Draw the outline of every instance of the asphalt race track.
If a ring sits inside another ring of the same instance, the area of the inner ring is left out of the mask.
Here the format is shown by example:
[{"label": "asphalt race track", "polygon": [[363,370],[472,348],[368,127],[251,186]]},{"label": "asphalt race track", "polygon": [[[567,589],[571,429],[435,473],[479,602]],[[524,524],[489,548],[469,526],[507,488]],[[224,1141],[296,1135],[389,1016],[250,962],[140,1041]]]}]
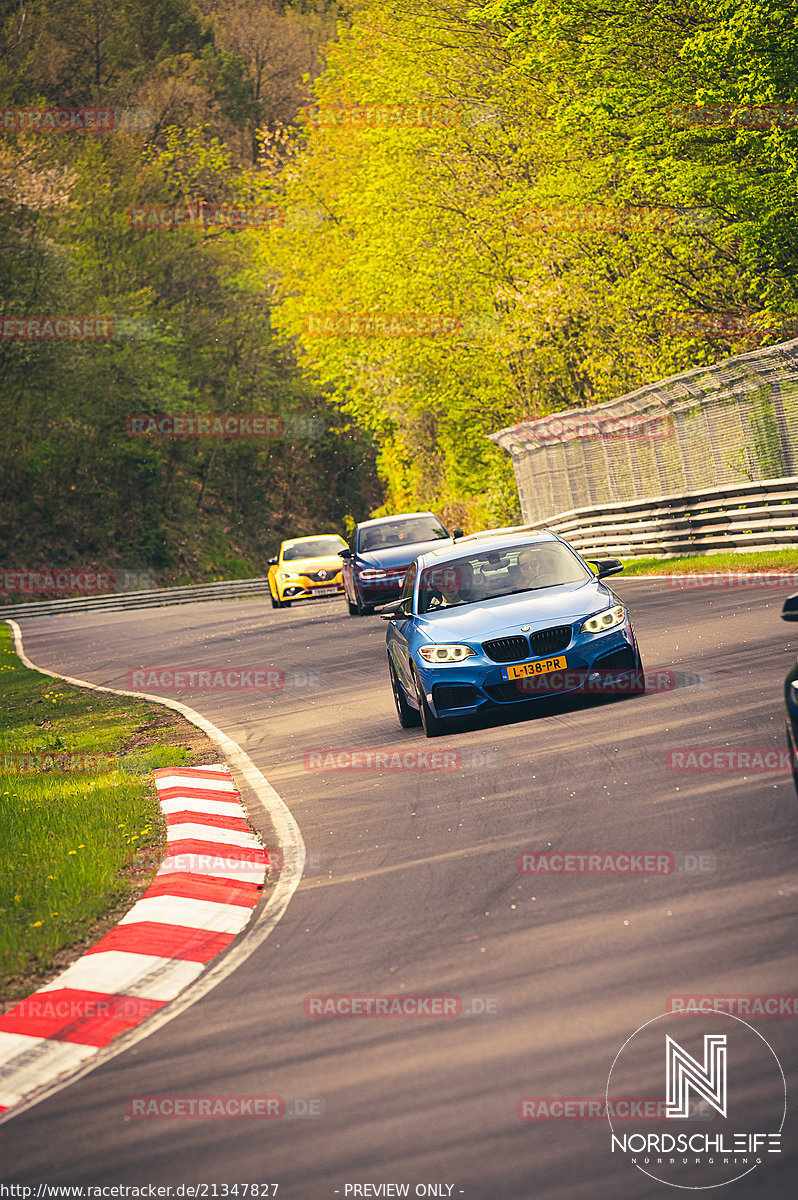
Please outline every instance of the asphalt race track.
[{"label": "asphalt race track", "polygon": [[[612,583],[631,608],[647,670],[672,670],[679,686],[637,698],[542,704],[511,715],[505,711],[431,741],[398,725],[388,684],[382,620],[348,617],[342,601],[320,601],[275,612],[266,601],[213,602],[126,613],[21,620],[25,650],[36,665],[106,685],[128,688],[130,668],[274,667],[286,673],[282,691],[164,691],[199,710],[242,746],[291,808],[307,845],[308,869],[280,924],[256,952],[209,995],[137,1045],[0,1128],[1,1177],[6,1184],[173,1185],[207,1183],[206,1196],[224,1196],[223,1185],[277,1183],[283,1200],[318,1200],[393,1193],[353,1190],[354,1185],[437,1185],[425,1193],[479,1200],[640,1200],[677,1194],[611,1153],[605,1120],[519,1120],[523,1098],[603,1098],[615,1055],[637,1028],[668,1009],[670,996],[796,996],[798,804],[789,771],[673,771],[668,752],[698,747],[784,749],[783,678],[795,655],[796,629],[778,618],[786,588],[675,589],[664,582],[621,580]],[[519,853],[671,852],[683,868],[669,875],[521,874]],[[283,1096],[290,1111],[281,1119],[140,1118],[128,1115],[131,1097]],[[456,996],[460,1016],[324,1017],[306,1015],[314,996]],[[447,750],[456,770],[321,770],[305,767],[310,750],[352,749]],[[720,1192],[732,1200],[779,1200],[795,1194],[798,1130],[788,1115],[782,1155]],[[796,1016],[749,1019],[782,1062],[791,1105],[798,1094]],[[762,1082],[753,1077],[748,1085],[754,1127]]]}]

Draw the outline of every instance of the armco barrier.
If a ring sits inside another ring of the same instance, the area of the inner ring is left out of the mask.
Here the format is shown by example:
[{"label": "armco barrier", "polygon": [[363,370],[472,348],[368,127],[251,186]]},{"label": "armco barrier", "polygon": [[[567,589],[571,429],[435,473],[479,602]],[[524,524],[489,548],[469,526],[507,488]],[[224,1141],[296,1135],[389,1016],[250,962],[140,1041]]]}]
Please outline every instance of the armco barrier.
[{"label": "armco barrier", "polygon": [[[687,529],[679,502],[737,499],[749,489],[756,498],[759,487],[788,484],[798,473],[798,338],[677,374],[589,408],[559,411],[540,418],[523,420],[488,437],[512,455],[523,523],[559,522],[572,513],[604,512],[626,523],[627,512],[651,510],[652,516],[675,502],[672,518]],[[721,521],[733,533],[734,515],[730,508],[731,522]]]},{"label": "armco barrier", "polygon": [[541,524],[560,535],[583,555],[597,553],[628,558],[687,554],[729,550],[775,550],[798,546],[798,476],[700,491],[685,495],[667,496],[574,510],[558,514]]},{"label": "armco barrier", "polygon": [[201,585],[130,592],[121,592],[95,597],[82,596],[77,598],[35,601],[9,605],[0,605],[0,619],[7,617],[31,617],[94,611],[106,612],[212,600],[222,600],[254,596],[269,596],[267,577],[255,579],[213,583]]},{"label": "armco barrier", "polygon": [[752,484],[704,490],[685,495],[665,496],[572,510],[551,516],[548,520],[486,532],[535,532],[545,528],[560,535],[584,556],[599,554],[628,558],[710,553],[714,551],[775,550],[798,546],[798,476]]}]

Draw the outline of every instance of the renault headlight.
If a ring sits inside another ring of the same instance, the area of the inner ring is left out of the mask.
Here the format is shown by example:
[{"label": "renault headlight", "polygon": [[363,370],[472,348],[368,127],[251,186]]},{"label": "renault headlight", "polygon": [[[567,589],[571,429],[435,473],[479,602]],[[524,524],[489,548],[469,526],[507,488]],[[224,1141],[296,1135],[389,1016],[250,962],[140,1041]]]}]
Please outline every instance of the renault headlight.
[{"label": "renault headlight", "polygon": [[427,645],[420,648],[419,653],[426,662],[433,663],[444,663],[459,662],[470,656],[475,656],[477,652],[468,646],[456,644]]},{"label": "renault headlight", "polygon": [[284,581],[289,582],[295,582],[299,581],[302,577],[301,575],[284,571],[282,572]]},{"label": "renault headlight", "polygon": [[603,611],[584,621],[580,629],[580,633],[600,633],[608,630],[622,623],[626,617],[626,611],[623,605],[616,605]]}]

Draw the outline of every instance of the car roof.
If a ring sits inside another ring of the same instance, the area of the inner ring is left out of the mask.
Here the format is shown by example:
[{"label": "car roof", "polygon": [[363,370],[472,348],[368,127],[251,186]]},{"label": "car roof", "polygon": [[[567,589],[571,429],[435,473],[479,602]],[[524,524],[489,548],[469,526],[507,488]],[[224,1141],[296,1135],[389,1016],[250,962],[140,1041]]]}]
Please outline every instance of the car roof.
[{"label": "car roof", "polygon": [[520,544],[543,543],[558,543],[563,540],[549,530],[526,531],[522,529],[513,534],[505,533],[492,533],[472,535],[458,540],[452,545],[429,551],[418,557],[419,565],[423,567],[442,558],[451,559],[456,556],[474,555],[485,552],[511,548]]},{"label": "car roof", "polygon": [[297,544],[309,541],[315,541],[321,538],[329,537],[330,538],[334,537],[343,542],[344,540],[339,533],[323,533],[284,540],[281,544],[281,547]]},{"label": "car roof", "polygon": [[372,519],[358,523],[357,530],[372,527],[393,522],[399,520],[421,517],[434,517],[438,519],[432,511],[427,511],[408,513],[395,514],[395,515]]}]

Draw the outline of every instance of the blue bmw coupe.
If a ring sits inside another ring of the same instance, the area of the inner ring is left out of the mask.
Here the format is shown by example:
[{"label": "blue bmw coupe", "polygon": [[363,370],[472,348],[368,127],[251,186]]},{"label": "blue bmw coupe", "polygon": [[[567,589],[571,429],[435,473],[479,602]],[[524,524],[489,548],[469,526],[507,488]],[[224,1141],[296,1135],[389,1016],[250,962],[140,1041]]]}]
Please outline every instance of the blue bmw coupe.
[{"label": "blue bmw coupe", "polygon": [[400,723],[404,728],[422,724],[427,738],[442,732],[446,718],[470,716],[489,706],[513,705],[565,692],[641,694],[646,689],[641,658],[626,606],[602,579],[623,569],[617,558],[589,564],[555,533],[477,534],[419,556],[406,573],[400,597],[380,613],[388,621],[387,646],[390,679]]}]

